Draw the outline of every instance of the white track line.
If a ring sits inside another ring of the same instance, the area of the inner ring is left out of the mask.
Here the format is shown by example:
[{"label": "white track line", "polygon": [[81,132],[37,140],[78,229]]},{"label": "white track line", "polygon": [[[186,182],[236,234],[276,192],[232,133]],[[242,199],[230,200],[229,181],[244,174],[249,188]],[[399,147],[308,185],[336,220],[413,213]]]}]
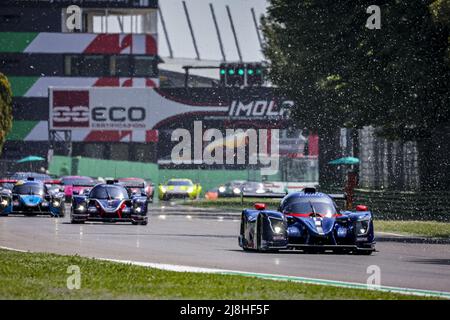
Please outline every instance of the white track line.
[{"label": "white track line", "polygon": [[[327,285],[337,287],[343,287],[356,289],[375,290],[394,293],[450,299],[450,292],[396,287],[386,286],[371,287],[366,284],[360,283],[312,278],[292,276],[260,273],[255,273],[243,271],[209,268],[178,265],[155,263],[103,258],[95,258],[99,260],[127,264],[169,271],[180,272],[209,273],[227,275],[234,275],[259,278],[264,279],[280,281],[288,281],[320,285]],[[0,246],[0,249],[28,253],[29,251]]]},{"label": "white track line", "polygon": [[292,276],[272,274],[245,272],[247,271],[230,270],[209,268],[188,266],[156,263],[142,262],[128,260],[106,259],[99,259],[107,261],[135,265],[169,271],[182,272],[209,273],[228,275],[234,275],[252,277],[280,281],[288,281],[320,285],[326,285],[338,287],[343,287],[355,289],[372,290],[395,293],[421,296],[434,297],[450,299],[450,292],[406,288],[386,286],[380,286],[376,287],[361,283],[320,279],[303,277]]}]

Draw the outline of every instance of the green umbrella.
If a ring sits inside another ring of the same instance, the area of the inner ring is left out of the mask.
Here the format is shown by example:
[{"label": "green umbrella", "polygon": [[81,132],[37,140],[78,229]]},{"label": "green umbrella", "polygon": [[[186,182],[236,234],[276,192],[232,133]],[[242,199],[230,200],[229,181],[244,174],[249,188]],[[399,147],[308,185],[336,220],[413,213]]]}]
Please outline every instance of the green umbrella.
[{"label": "green umbrella", "polygon": [[352,157],[344,157],[342,158],[336,159],[329,162],[328,163],[328,164],[335,165],[352,165],[357,164],[360,162],[358,158]]},{"label": "green umbrella", "polygon": [[37,156],[28,156],[26,157],[21,159],[16,162],[18,163],[22,163],[38,161],[44,161],[45,159],[41,157]]}]

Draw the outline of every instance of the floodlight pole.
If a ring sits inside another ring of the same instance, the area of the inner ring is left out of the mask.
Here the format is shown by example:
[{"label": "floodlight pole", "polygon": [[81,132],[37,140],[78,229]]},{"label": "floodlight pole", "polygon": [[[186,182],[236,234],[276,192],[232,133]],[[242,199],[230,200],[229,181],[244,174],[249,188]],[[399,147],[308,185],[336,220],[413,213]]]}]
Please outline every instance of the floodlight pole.
[{"label": "floodlight pole", "polygon": [[221,36],[219,27],[217,21],[213,5],[212,3],[209,3],[211,13],[212,17],[215,27],[219,44],[222,56],[223,61],[226,61],[226,58],[224,49]]},{"label": "floodlight pole", "polygon": [[234,38],[239,58],[240,63],[241,62],[243,61],[241,52],[237,36],[234,24],[229,6],[227,5],[226,4],[226,8],[230,24]]},{"label": "floodlight pole", "polygon": [[183,6],[187,20],[188,25],[191,35],[194,47],[196,54],[197,60],[200,60],[200,56],[196,41],[193,29],[190,18],[186,3],[185,1],[182,1]]},{"label": "floodlight pole", "polygon": [[160,6],[158,6],[158,12],[161,19],[161,23],[163,28],[163,32],[164,32],[168,48],[169,52],[169,57],[172,58],[173,58],[173,52],[169,37],[165,22]]}]

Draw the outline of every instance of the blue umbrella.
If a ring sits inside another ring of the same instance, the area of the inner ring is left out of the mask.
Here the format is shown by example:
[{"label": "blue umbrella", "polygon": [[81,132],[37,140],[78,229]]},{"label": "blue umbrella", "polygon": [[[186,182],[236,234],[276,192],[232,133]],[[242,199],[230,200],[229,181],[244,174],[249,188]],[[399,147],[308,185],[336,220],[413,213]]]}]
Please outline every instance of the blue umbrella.
[{"label": "blue umbrella", "polygon": [[44,161],[45,159],[41,157],[37,156],[28,156],[26,157],[21,159],[15,162],[20,163],[22,163],[38,161]]},{"label": "blue umbrella", "polygon": [[357,158],[353,157],[341,157],[343,158],[336,159],[329,162],[328,163],[328,164],[335,165],[354,165],[359,163],[361,161]]}]

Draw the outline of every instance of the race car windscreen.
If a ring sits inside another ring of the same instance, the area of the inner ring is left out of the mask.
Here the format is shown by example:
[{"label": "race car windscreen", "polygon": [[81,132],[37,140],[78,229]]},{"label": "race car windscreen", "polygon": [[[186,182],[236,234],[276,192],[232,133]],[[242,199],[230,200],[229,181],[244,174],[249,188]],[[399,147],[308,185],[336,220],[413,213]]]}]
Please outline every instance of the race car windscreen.
[{"label": "race car windscreen", "polygon": [[96,184],[95,183],[95,181],[93,179],[89,178],[62,178],[61,181],[63,185],[87,185],[87,186]]},{"label": "race car windscreen", "polygon": [[192,186],[192,182],[188,181],[183,181],[172,180],[168,181],[167,185],[170,186]]},{"label": "race car windscreen", "polygon": [[302,199],[296,199],[295,202],[288,204],[284,210],[284,212],[291,213],[306,214],[311,213],[315,213],[325,215],[333,215],[337,213],[336,208],[332,202],[323,199],[317,198],[304,198]]},{"label": "race car windscreen", "polygon": [[44,188],[42,185],[32,184],[33,185],[27,184],[29,185],[26,184],[22,185],[17,185],[13,187],[12,193],[22,195],[41,195],[41,197],[44,193]]},{"label": "race car windscreen", "polygon": [[90,193],[90,198],[109,200],[119,200],[128,199],[129,197],[127,192],[125,188],[117,186],[97,186],[92,189]]},{"label": "race car windscreen", "polygon": [[119,182],[126,187],[144,187],[145,185],[145,181],[142,179],[119,179]]}]

